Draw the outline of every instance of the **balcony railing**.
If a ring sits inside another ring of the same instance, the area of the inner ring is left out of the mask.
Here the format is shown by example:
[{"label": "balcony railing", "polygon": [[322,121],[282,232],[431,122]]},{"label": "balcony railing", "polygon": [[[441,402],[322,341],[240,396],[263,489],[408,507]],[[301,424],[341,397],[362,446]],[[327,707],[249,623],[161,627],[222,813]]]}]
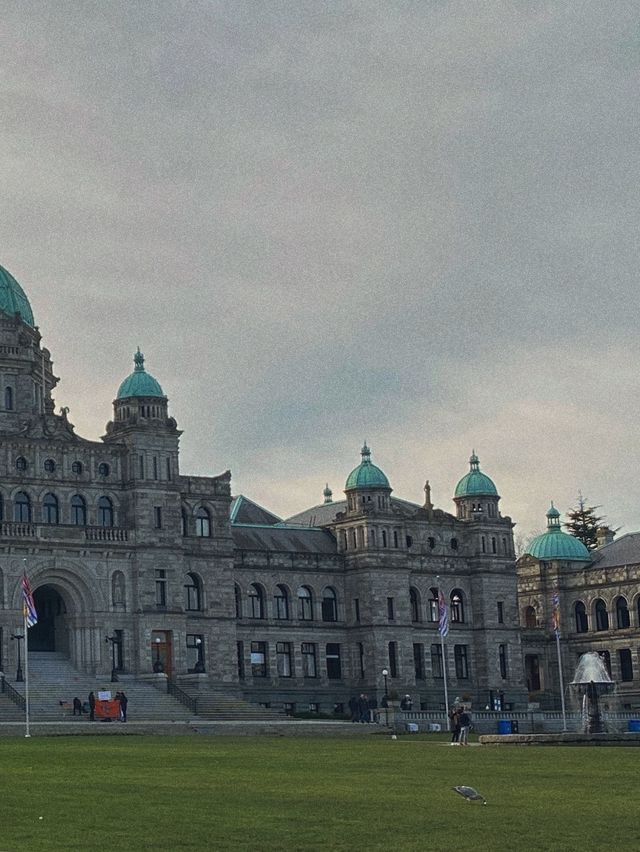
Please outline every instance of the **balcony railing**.
[{"label": "balcony railing", "polygon": [[19,539],[38,539],[50,541],[57,539],[67,541],[74,540],[118,542],[129,542],[129,529],[113,527],[100,527],[61,524],[38,524],[30,522],[0,522],[0,538]]}]

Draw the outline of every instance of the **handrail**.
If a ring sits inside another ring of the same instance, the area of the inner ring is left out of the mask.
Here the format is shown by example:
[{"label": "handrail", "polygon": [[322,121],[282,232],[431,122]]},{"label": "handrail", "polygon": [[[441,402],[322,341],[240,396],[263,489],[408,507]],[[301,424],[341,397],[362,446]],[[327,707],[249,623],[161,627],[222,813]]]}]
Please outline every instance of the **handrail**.
[{"label": "handrail", "polygon": [[21,694],[12,686],[8,683],[3,675],[1,678],[0,691],[8,697],[11,701],[24,710],[26,709],[26,698]]},{"label": "handrail", "polygon": [[183,690],[177,685],[176,681],[170,678],[167,678],[167,693],[171,695],[187,707],[195,715],[197,715],[197,699],[191,696]]}]

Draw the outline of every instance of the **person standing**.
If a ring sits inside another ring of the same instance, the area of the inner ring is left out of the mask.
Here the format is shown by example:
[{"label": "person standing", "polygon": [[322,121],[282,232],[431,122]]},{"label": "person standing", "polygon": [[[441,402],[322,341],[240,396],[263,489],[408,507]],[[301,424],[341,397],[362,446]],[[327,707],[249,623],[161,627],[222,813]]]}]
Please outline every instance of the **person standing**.
[{"label": "person standing", "polygon": [[96,700],[95,695],[93,691],[91,691],[88,696],[89,710],[89,720],[94,722],[95,718],[95,710]]},{"label": "person standing", "polygon": [[127,711],[128,699],[125,693],[123,691],[119,693],[120,713],[120,719],[123,723],[127,721]]},{"label": "person standing", "polygon": [[459,740],[460,746],[468,746],[468,736],[471,725],[471,716],[465,709],[461,707],[459,717],[460,727]]},{"label": "person standing", "polygon": [[449,714],[450,726],[452,735],[450,745],[459,745],[460,725],[460,714],[457,707],[453,706],[450,710]]},{"label": "person standing", "polygon": [[351,722],[359,722],[359,708],[358,699],[353,695],[349,700],[348,704],[351,715]]}]

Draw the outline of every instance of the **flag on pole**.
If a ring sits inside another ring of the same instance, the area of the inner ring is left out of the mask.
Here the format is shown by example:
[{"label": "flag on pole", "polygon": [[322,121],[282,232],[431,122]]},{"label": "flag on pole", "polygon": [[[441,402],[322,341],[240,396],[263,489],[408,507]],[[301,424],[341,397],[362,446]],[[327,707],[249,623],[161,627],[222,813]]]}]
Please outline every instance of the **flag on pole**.
[{"label": "flag on pole", "polygon": [[447,636],[449,628],[447,608],[444,596],[440,589],[438,592],[438,612],[439,616],[438,629],[440,634],[443,638]]},{"label": "flag on pole", "polygon": [[23,614],[26,620],[27,627],[32,627],[37,624],[38,620],[37,613],[30,584],[25,572],[21,581],[23,596]]},{"label": "flag on pole", "polygon": [[560,636],[560,607],[559,594],[557,590],[554,590],[552,597],[552,612],[551,616],[552,628],[556,636]]}]

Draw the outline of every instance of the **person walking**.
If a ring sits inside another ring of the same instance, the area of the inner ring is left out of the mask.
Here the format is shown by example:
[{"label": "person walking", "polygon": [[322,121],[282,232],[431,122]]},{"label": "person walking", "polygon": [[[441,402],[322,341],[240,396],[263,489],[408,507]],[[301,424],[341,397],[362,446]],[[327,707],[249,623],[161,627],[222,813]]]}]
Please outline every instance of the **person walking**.
[{"label": "person walking", "polygon": [[462,746],[468,746],[468,736],[471,725],[471,716],[462,706],[459,710],[459,722],[460,726],[459,739],[459,744]]},{"label": "person walking", "polygon": [[94,722],[95,718],[95,710],[96,700],[95,695],[93,691],[91,691],[88,696],[89,710],[89,720]]}]

